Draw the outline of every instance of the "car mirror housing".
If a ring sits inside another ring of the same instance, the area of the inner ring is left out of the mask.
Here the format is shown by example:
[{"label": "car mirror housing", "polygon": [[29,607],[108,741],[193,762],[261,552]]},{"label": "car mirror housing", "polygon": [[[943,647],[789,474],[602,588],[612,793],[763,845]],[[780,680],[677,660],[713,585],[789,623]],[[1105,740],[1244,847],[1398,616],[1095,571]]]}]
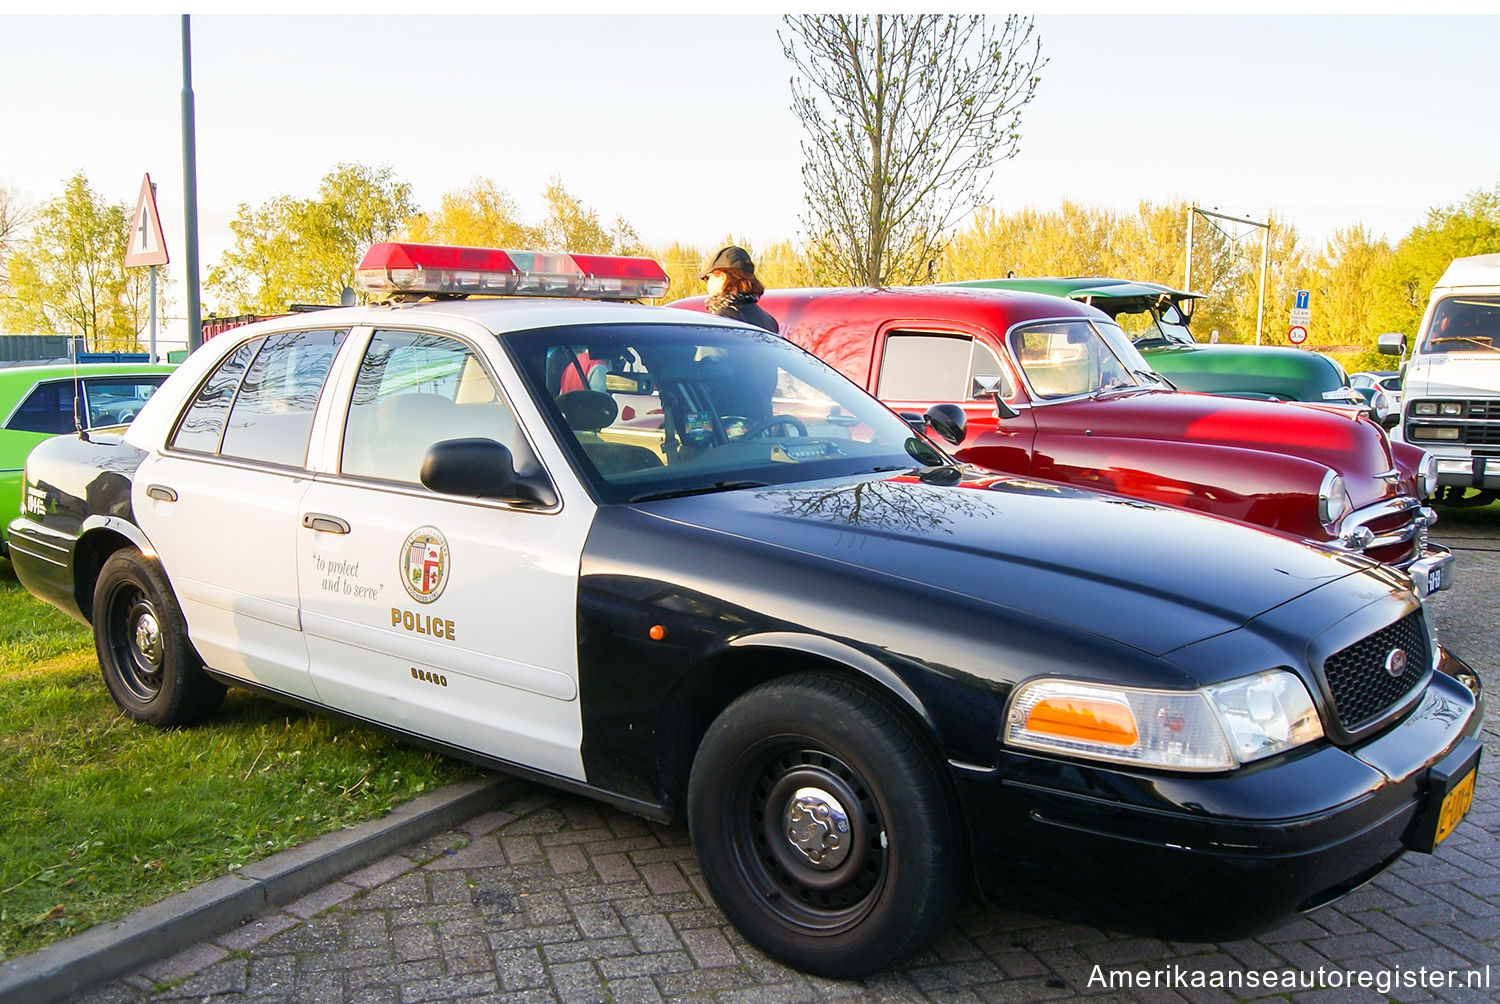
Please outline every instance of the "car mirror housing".
[{"label": "car mirror housing", "polygon": [[1406,336],[1400,332],[1389,332],[1380,334],[1377,339],[1377,349],[1382,354],[1400,357],[1404,356],[1406,345]]},{"label": "car mirror housing", "polygon": [[962,407],[952,403],[938,403],[929,408],[923,417],[924,423],[932,428],[944,439],[955,446],[961,444],[965,437],[967,416]]},{"label": "car mirror housing", "polygon": [[422,484],[433,491],[451,495],[537,503],[545,501],[540,492],[517,472],[511,450],[503,444],[484,438],[467,438],[441,441],[432,445],[424,456],[419,475]]}]

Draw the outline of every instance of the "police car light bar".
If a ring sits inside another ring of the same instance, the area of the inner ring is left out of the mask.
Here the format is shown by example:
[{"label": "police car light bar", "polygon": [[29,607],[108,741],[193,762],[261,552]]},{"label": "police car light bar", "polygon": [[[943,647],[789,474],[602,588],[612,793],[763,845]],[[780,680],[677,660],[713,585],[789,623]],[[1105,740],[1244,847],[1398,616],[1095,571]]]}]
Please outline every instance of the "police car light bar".
[{"label": "police car light bar", "polygon": [[364,291],[396,297],[494,295],[554,296],[612,300],[634,300],[664,296],[670,281],[661,266],[651,258],[619,256],[553,253],[389,242],[372,245],[356,269],[356,282]]}]

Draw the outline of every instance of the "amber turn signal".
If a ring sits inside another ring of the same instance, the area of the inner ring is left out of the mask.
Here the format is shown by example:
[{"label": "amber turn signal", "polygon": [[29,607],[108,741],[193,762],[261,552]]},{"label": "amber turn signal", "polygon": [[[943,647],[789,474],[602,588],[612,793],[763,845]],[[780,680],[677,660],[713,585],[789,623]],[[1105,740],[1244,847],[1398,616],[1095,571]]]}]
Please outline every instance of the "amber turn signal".
[{"label": "amber turn signal", "polygon": [[1026,727],[1029,731],[1061,737],[1125,747],[1136,745],[1139,737],[1134,716],[1127,706],[1115,702],[1058,696],[1045,699],[1034,705],[1027,716]]}]

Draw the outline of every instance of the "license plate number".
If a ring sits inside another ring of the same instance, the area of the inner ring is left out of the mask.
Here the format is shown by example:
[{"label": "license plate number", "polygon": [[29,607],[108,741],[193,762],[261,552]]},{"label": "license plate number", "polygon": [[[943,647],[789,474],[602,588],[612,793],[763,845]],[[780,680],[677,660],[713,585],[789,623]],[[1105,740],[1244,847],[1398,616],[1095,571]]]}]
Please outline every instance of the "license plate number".
[{"label": "license plate number", "polygon": [[1443,579],[1443,569],[1440,567],[1434,567],[1427,570],[1427,593],[1430,594],[1438,592],[1442,589]]},{"label": "license plate number", "polygon": [[1445,796],[1440,812],[1438,827],[1436,832],[1435,843],[1440,843],[1456,826],[1464,817],[1472,806],[1477,769],[1472,771]]}]

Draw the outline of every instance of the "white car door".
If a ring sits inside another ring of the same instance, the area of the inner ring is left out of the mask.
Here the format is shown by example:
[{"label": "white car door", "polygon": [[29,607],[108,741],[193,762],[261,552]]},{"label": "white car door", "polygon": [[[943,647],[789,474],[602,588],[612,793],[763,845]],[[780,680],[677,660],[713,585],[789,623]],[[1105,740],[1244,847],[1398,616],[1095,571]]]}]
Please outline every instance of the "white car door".
[{"label": "white car door", "polygon": [[333,357],[346,331],[313,329],[254,338],[228,354],[192,398],[162,450],[149,455],[134,478],[132,504],[138,523],[152,541],[181,606],[191,640],[207,665],[233,677],[303,698],[314,697],[298,610],[296,563],[297,529],[302,497],[313,481],[304,467],[314,412]]},{"label": "white car door", "polygon": [[548,509],[436,494],[419,484],[418,469],[428,447],[441,440],[474,437],[494,439],[520,454],[521,432],[494,375],[476,348],[453,336],[405,330],[376,330],[363,350],[340,435],[325,440],[338,443],[339,460],[302,495],[297,544],[302,617],[317,695],[325,704],[367,719],[494,757],[577,779],[583,779],[576,643],[577,577],[582,546],[592,520],[593,504],[580,494]]}]

